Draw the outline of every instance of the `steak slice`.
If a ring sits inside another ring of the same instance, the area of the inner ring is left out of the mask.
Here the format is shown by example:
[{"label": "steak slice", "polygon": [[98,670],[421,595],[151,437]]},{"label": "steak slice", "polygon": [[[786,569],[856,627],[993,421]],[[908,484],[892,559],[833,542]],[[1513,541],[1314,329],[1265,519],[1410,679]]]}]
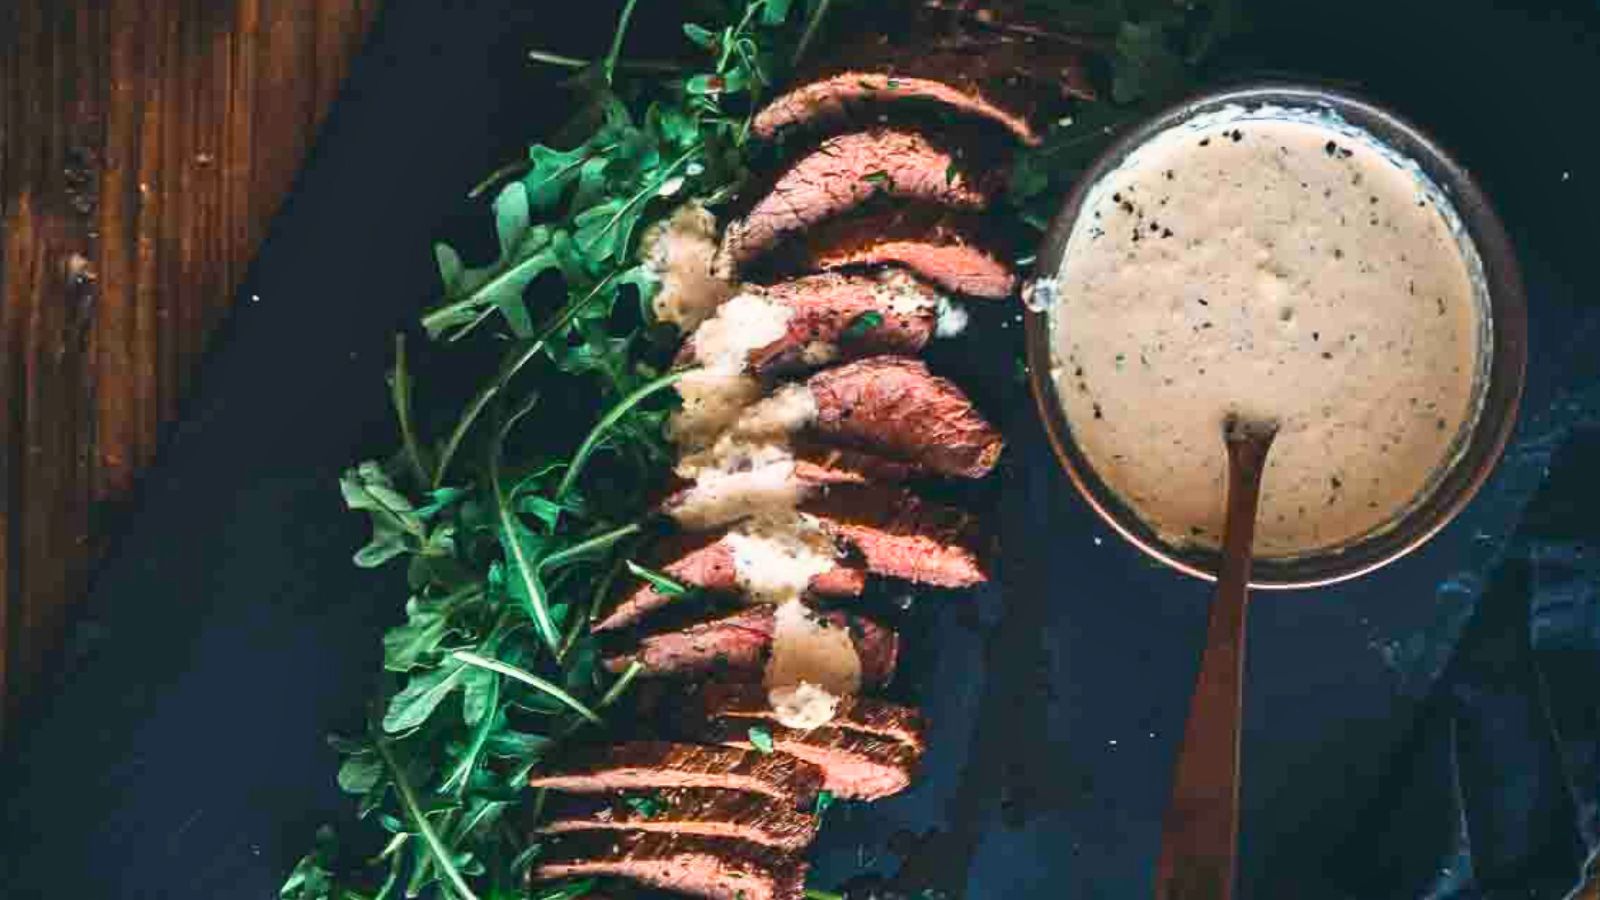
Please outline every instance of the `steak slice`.
[{"label": "steak slice", "polygon": [[999,97],[982,82],[960,76],[941,79],[905,74],[896,68],[877,66],[875,71],[849,68],[818,78],[785,93],[761,110],[753,120],[752,132],[768,140],[787,128],[803,125],[866,119],[865,108],[900,102],[918,102],[944,105],[957,112],[995,121],[1030,146],[1040,144],[1040,135],[1030,121],[1031,103],[1019,105]]},{"label": "steak slice", "polygon": [[927,201],[961,209],[978,210],[986,208],[1004,173],[1001,166],[968,163],[966,151],[954,146],[940,146],[919,132],[905,129],[878,128],[826,138],[816,149],[796,159],[776,177],[769,191],[756,200],[745,215],[731,223],[725,231],[718,264],[724,271],[736,271],[786,237],[852,209],[881,192],[892,197]]},{"label": "steak slice", "polygon": [[896,265],[948,291],[975,297],[997,299],[1014,294],[1018,280],[1007,261],[1011,255],[978,217],[921,204],[915,204],[841,217],[820,224],[802,236],[786,241],[772,254],[770,268],[780,272],[828,270],[860,266]]},{"label": "steak slice", "polygon": [[[735,594],[740,590],[733,548],[727,540],[727,532],[682,534],[671,536],[656,544],[649,556],[649,565],[683,584],[717,594]],[[647,582],[640,582],[620,594],[604,615],[591,625],[591,631],[608,631],[631,625],[653,612],[671,604],[675,598],[658,590]],[[813,578],[808,589],[814,595],[824,597],[858,597],[865,588],[865,571],[858,561],[841,558],[832,569]]]},{"label": "steak slice", "polygon": [[658,791],[640,795],[607,797],[580,810],[567,811],[539,827],[541,832],[553,834],[592,830],[624,830],[651,831],[736,839],[791,852],[804,850],[816,836],[818,821],[814,816],[777,803],[760,794],[729,789],[689,788]]},{"label": "steak slice", "polygon": [[[774,607],[762,604],[691,621],[685,626],[639,635],[626,636],[632,640],[604,656],[604,663],[610,671],[619,672],[635,662],[640,663],[642,675],[702,678],[715,675],[729,676],[734,680],[759,680],[768,659],[775,629]],[[882,687],[892,680],[898,662],[898,633],[868,618],[840,611],[830,611],[819,616],[836,626],[848,628],[861,663],[862,684],[866,687]]]},{"label": "steak slice", "polygon": [[852,546],[862,555],[871,573],[942,587],[966,587],[988,580],[980,558],[976,518],[964,511],[930,503],[905,490],[880,486],[838,486],[813,496],[802,504],[803,511],[816,517],[834,535]]},{"label": "steak slice", "polygon": [[[789,310],[788,330],[782,338],[752,351],[747,358],[748,370],[761,375],[810,369],[841,359],[852,359],[881,354],[915,355],[926,345],[935,328],[937,297],[932,290],[904,273],[895,272],[877,276],[829,273],[800,277],[763,287],[746,285],[745,289]],[[678,354],[677,365],[686,366],[696,363],[695,338],[691,333]],[[876,316],[875,322],[862,318],[870,313]]]},{"label": "steak slice", "polygon": [[[898,742],[910,746],[920,753],[926,748],[925,721],[921,712],[916,708],[860,695],[848,695],[841,698],[830,726]],[[766,691],[760,685],[750,684],[711,683],[701,687],[696,703],[688,706],[688,713],[699,718],[714,717],[775,723],[774,714]]]},{"label": "steak slice", "polygon": [[653,888],[715,900],[802,900],[807,863],[780,850],[730,838],[642,831],[595,830],[552,836],[532,875],[536,881],[587,876],[615,876]]},{"label": "steak slice", "polygon": [[764,754],[728,748],[653,741],[642,741],[605,745],[586,746],[555,761],[552,766],[529,777],[531,787],[581,794],[684,788],[717,788],[752,792],[799,807],[811,805],[820,786],[821,772],[815,765],[786,754]]},{"label": "steak slice", "polygon": [[924,468],[915,461],[892,459],[863,450],[828,445],[803,435],[797,436],[782,462],[763,462],[737,471],[722,473],[711,483],[675,479],[660,508],[688,530],[702,531],[735,522],[760,511],[787,506],[820,489],[836,485],[863,485],[876,482],[899,482],[924,474]]},{"label": "steak slice", "polygon": [[1004,441],[998,431],[978,412],[963,391],[951,381],[933,375],[921,361],[887,356],[870,358],[823,371],[807,381],[818,411],[811,428],[825,438],[881,450],[895,457],[913,460],[940,474],[980,478],[992,470],[1002,450]]},{"label": "steak slice", "polygon": [[795,476],[807,485],[814,488],[836,485],[901,482],[926,474],[926,468],[914,461],[894,459],[859,449],[829,445],[803,434],[794,441]]},{"label": "steak slice", "polygon": [[753,747],[751,729],[764,729],[770,737],[775,752],[788,753],[817,765],[824,773],[823,788],[839,798],[872,800],[898,793],[910,785],[921,756],[917,748],[904,743],[829,725],[802,731],[775,724],[737,718],[715,717],[700,723],[695,730],[700,739],[738,748]]},{"label": "steak slice", "polygon": [[752,133],[767,140],[795,130],[877,120],[886,114],[928,110],[945,117],[951,114],[995,123],[1029,146],[1041,144],[1043,128],[1064,110],[1066,98],[1093,99],[1094,93],[1087,76],[1084,48],[1072,43],[1037,41],[1028,36],[974,28],[955,28],[942,33],[901,26],[892,37],[862,29],[863,37],[848,41],[811,70],[802,74],[797,84],[759,111],[752,124]]}]

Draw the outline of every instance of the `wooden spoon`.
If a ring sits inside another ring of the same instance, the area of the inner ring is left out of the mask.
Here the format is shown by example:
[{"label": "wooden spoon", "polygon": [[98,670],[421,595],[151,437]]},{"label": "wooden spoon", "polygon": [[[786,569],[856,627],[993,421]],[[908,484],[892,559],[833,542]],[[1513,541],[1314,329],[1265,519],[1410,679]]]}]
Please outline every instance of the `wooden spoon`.
[{"label": "wooden spoon", "polygon": [[1254,532],[1265,460],[1277,430],[1277,424],[1230,416],[1223,427],[1229,462],[1224,539],[1215,596],[1210,609],[1206,643],[1176,765],[1171,795],[1164,819],[1155,890],[1156,900],[1226,900],[1233,895],[1237,854],[1239,755],[1246,614]]}]

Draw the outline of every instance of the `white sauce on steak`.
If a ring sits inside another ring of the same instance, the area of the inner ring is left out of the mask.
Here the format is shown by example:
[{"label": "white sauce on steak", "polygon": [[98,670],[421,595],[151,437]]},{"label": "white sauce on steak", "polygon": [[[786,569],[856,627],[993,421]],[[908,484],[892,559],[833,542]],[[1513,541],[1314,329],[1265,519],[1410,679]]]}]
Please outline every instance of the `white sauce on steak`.
[{"label": "white sauce on steak", "polygon": [[[816,400],[805,385],[786,385],[762,399],[760,383],[745,372],[749,354],[786,336],[792,310],[753,291],[741,291],[715,277],[712,267],[716,249],[714,220],[700,206],[683,208],[646,240],[646,260],[663,282],[654,304],[656,316],[687,331],[695,368],[675,385],[683,403],[669,421],[669,433],[681,452],[676,474],[693,483],[676,500],[671,513],[683,528],[700,531],[736,522],[726,538],[734,557],[736,579],[749,601],[777,604],[772,648],[764,678],[776,719],[786,727],[812,729],[832,720],[842,697],[860,691],[861,661],[848,631],[819,621],[800,601],[812,580],[837,565],[838,549],[832,537],[797,508],[805,489],[797,480],[790,440],[817,417]],[[814,341],[803,348],[803,359],[816,366],[835,359],[838,347]]]},{"label": "white sauce on steak", "polygon": [[733,553],[737,581],[752,601],[777,604],[800,599],[814,578],[831,570],[837,563],[838,551],[833,539],[810,517],[790,510],[783,513],[755,516],[734,527],[726,537]]},{"label": "white sauce on steak", "polygon": [[818,619],[799,601],[789,601],[777,607],[772,652],[763,679],[778,722],[788,727],[804,729],[814,728],[831,720],[836,712],[839,697],[858,693],[861,685],[861,661],[847,629],[831,625]]},{"label": "white sauce on steak", "polygon": [[1228,413],[1278,420],[1280,429],[1267,461],[1256,540],[1259,556],[1290,556],[1342,545],[1385,527],[1420,499],[1455,453],[1477,414],[1479,371],[1488,354],[1480,265],[1448,200],[1408,162],[1364,132],[1331,117],[1280,110],[1237,111],[1158,134],[1092,188],[1058,273],[1053,325],[1054,380],[1075,440],[1100,478],[1167,539],[1216,546],[1223,526],[1225,461],[1220,424]]},{"label": "white sauce on steak", "polygon": [[686,332],[693,330],[735,291],[734,285],[718,276],[715,269],[715,257],[718,249],[715,217],[701,205],[691,203],[679,208],[670,218],[651,227],[641,240],[643,261],[659,282],[659,289],[651,303],[655,316],[660,321],[674,324]]}]

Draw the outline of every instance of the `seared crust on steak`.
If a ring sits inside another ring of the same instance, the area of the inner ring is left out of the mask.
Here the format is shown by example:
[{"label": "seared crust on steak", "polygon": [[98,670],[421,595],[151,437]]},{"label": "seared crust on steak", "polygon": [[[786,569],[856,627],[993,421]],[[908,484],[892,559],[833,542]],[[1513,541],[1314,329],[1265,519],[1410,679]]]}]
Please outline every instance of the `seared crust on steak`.
[{"label": "seared crust on steak", "polygon": [[926,28],[901,29],[903,37],[869,33],[847,42],[797,79],[796,84],[757,113],[751,129],[758,137],[769,139],[796,130],[875,120],[878,116],[897,113],[903,108],[928,109],[996,123],[1026,145],[1039,145],[1046,126],[1063,110],[1066,98],[1091,98],[1095,95],[1087,77],[1085,49],[1073,42],[1034,40],[1034,36],[987,29],[954,29],[938,34]]},{"label": "seared crust on steak", "polygon": [[681,788],[655,791],[633,796],[611,796],[598,801],[575,801],[557,817],[542,824],[539,831],[550,834],[599,829],[654,831],[738,839],[791,852],[805,849],[817,835],[818,819],[758,793],[718,788]]},{"label": "seared crust on steak", "polygon": [[972,152],[908,129],[877,128],[828,137],[813,150],[792,161],[775,179],[769,191],[755,200],[747,213],[727,226],[719,256],[719,268],[735,272],[780,241],[858,206],[880,193],[897,198],[923,200],[959,209],[984,210],[1002,183],[1003,167],[972,162]]},{"label": "seared crust on steak", "polygon": [[[825,273],[800,277],[764,286],[748,285],[743,288],[791,311],[786,334],[778,340],[750,352],[747,362],[748,369],[758,375],[807,370],[840,360],[883,354],[911,355],[920,351],[931,337],[935,326],[937,297],[932,290],[904,273],[894,272],[881,275]],[[691,333],[678,354],[677,366],[695,364],[695,338]],[[868,328],[857,324],[861,317],[869,313],[877,316],[876,326]]]},{"label": "seared crust on steak", "polygon": [[[860,695],[848,695],[840,698],[831,726],[906,744],[921,752],[926,749],[926,724],[920,709]],[[689,721],[714,717],[772,722],[776,721],[766,689],[754,683],[710,683],[699,689],[694,702],[685,706]]]},{"label": "seared crust on steak", "polygon": [[1008,261],[1012,256],[980,218],[921,203],[834,218],[786,241],[756,267],[781,272],[791,272],[885,265],[899,266],[946,290],[974,297],[996,299],[1008,297],[1016,291],[1017,279]]},{"label": "seared crust on steak", "polygon": [[[647,564],[685,585],[718,594],[734,594],[740,589],[732,546],[728,543],[726,532],[718,533],[688,533],[669,536],[652,547]],[[675,598],[659,591],[647,582],[639,582],[625,587],[608,609],[591,627],[593,631],[613,630],[631,625],[653,612],[671,604]],[[808,589],[815,595],[825,597],[857,597],[865,587],[865,570],[856,560],[840,557],[832,569],[813,578]]]},{"label": "seared crust on steak", "polygon": [[650,887],[715,900],[801,900],[804,894],[805,861],[778,849],[727,838],[653,832],[598,830],[554,836],[547,840],[547,850],[533,869],[534,880],[551,880],[579,876],[613,876],[628,879]]},{"label": "seared crust on steak", "polygon": [[820,766],[824,774],[824,789],[841,798],[871,800],[895,794],[909,786],[920,760],[920,752],[914,747],[904,743],[829,725],[803,731],[771,723],[754,724],[748,719],[716,717],[697,723],[695,733],[700,739],[735,747],[752,747],[750,732],[753,727],[763,728],[770,735],[774,751],[792,754]]},{"label": "seared crust on steak", "polygon": [[909,480],[928,473],[927,469],[916,461],[900,460],[849,447],[832,446],[803,435],[795,440],[793,448],[795,455],[795,476],[811,487],[851,484],[891,483]]},{"label": "seared crust on steak", "polygon": [[528,781],[532,787],[581,794],[680,788],[719,788],[753,792],[803,808],[813,801],[821,783],[821,772],[815,765],[786,754],[765,754],[732,748],[652,741],[638,741],[610,745],[586,746],[570,752],[535,771]]},{"label": "seared crust on steak", "polygon": [[[768,658],[775,629],[774,607],[761,603],[728,613],[718,611],[682,625],[674,620],[669,627],[643,634],[617,635],[613,647],[604,657],[605,667],[618,673],[637,661],[644,676],[708,677],[722,674],[735,680],[759,678]],[[820,618],[836,626],[848,629],[861,662],[863,686],[880,688],[892,680],[898,661],[898,635],[892,630],[866,617],[835,610],[820,614]],[[650,622],[653,629],[662,623]]]},{"label": "seared crust on steak", "polygon": [[1004,446],[998,431],[978,412],[962,390],[952,382],[933,375],[922,361],[887,356],[870,358],[823,371],[807,381],[818,411],[812,430],[828,439],[873,448],[894,457],[913,460],[939,474],[979,478],[991,472]]},{"label": "seared crust on steak", "polygon": [[874,485],[844,486],[832,487],[802,502],[801,510],[816,517],[830,533],[855,548],[865,560],[869,572],[941,587],[967,587],[988,580],[979,552],[979,534],[975,517],[964,511],[927,502],[906,490]]}]

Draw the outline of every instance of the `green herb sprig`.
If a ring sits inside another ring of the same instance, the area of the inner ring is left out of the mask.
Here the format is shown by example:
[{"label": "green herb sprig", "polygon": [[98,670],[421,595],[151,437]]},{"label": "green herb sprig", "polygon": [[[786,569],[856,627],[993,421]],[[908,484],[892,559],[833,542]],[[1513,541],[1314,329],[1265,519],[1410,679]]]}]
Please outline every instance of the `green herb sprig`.
[{"label": "green herb sprig", "polygon": [[[669,451],[662,433],[668,392],[678,377],[652,367],[645,333],[614,314],[627,297],[647,307],[657,287],[655,273],[637,261],[642,228],[682,202],[720,203],[742,182],[751,115],[810,19],[791,20],[789,0],[720,2],[721,16],[683,29],[698,58],[677,78],[625,85],[631,67],[621,55],[635,2],[628,0],[607,54],[577,79],[596,118],[587,138],[567,149],[534,144],[523,161],[499,170],[472,193],[492,193],[495,258],[472,266],[448,243],[434,247],[444,296],[421,320],[427,335],[448,344],[490,327],[509,340],[500,365],[447,427],[431,434],[413,406],[415,379],[401,339],[389,383],[403,448],[389,461],[361,463],[340,478],[346,505],[369,516],[373,536],[354,558],[363,568],[407,562],[406,621],[384,635],[384,666],[403,681],[375,712],[366,735],[334,739],[341,789],[359,797],[358,813],[390,834],[381,852],[358,867],[339,866],[333,834],[324,831],[281,888],[283,900],[371,900],[428,893],[462,899],[582,896],[591,884],[579,881],[529,893],[524,877],[540,850],[527,831],[543,800],[526,785],[529,770],[564,740],[587,728],[603,728],[606,710],[622,697],[638,670],[606,674],[586,624],[610,581],[628,560],[647,523],[614,518],[596,493],[658,480]],[[545,399],[527,383],[554,373],[583,380],[610,402],[592,422],[540,422],[572,437],[566,454],[528,459],[517,448],[519,434],[541,411]],[[543,309],[528,300],[532,283],[553,273],[564,287],[564,303]],[[684,586],[657,574],[657,588],[683,593]]]}]

